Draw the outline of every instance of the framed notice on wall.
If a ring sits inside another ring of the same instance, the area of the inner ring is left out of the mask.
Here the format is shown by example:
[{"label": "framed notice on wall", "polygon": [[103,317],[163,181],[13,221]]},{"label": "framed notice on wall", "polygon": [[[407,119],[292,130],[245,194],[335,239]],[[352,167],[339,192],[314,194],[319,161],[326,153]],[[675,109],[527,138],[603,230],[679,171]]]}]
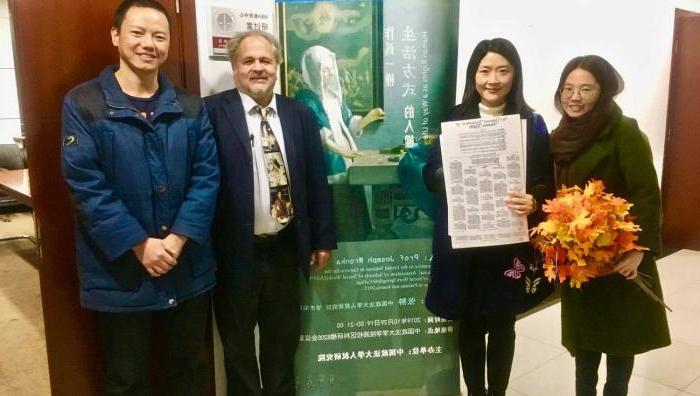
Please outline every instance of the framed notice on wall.
[{"label": "framed notice on wall", "polygon": [[248,10],[216,6],[211,6],[209,14],[209,24],[210,38],[209,53],[210,57],[216,58],[227,59],[226,45],[231,37],[238,32],[250,30],[261,30],[273,33],[273,16],[268,13],[262,12],[258,10]]}]

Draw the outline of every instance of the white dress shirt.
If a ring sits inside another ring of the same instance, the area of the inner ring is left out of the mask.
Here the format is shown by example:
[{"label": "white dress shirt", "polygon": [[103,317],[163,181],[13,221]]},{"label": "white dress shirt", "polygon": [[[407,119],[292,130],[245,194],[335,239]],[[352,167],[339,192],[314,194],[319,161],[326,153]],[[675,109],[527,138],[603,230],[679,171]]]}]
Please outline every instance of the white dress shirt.
[{"label": "white dress shirt", "polygon": [[[255,111],[254,107],[258,105],[251,97],[239,91],[244,109],[250,138],[251,149],[253,160],[254,200],[254,235],[276,234],[285,227],[271,216],[270,201],[270,193],[266,160],[264,154],[261,139],[261,115]],[[291,188],[291,184],[281,124],[276,105],[276,98],[273,94],[271,102],[267,107],[271,109],[268,113],[267,120],[279,145],[287,172],[287,178]]]}]

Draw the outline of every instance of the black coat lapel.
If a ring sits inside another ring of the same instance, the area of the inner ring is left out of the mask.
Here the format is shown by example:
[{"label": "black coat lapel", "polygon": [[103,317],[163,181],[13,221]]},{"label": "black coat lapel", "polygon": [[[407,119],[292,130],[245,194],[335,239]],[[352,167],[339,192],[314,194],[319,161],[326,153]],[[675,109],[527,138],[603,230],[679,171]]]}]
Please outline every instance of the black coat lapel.
[{"label": "black coat lapel", "polygon": [[225,99],[225,103],[224,107],[225,113],[229,120],[232,129],[231,133],[237,137],[247,154],[249,159],[252,159],[252,156],[250,140],[250,132],[247,125],[246,116],[240,95],[238,90],[233,90]]}]

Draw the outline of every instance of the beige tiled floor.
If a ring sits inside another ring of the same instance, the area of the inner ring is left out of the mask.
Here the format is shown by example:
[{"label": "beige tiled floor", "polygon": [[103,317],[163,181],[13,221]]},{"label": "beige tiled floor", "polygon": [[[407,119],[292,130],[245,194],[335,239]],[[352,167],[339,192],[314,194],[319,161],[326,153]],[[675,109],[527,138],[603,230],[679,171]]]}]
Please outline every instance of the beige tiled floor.
[{"label": "beige tiled floor", "polygon": [[[34,244],[27,240],[0,241],[0,395],[49,395],[48,371],[42,311],[39,288],[38,263]],[[0,215],[0,238],[10,237],[20,234],[34,235],[31,214],[25,213],[8,215]]]},{"label": "beige tiled floor", "polygon": [[[38,263],[32,242],[21,240],[0,243],[0,395],[49,395],[48,374],[39,289]],[[700,252],[682,251],[660,261],[659,265],[666,301],[674,310],[669,316],[673,344],[669,347],[638,356],[630,386],[630,396],[700,396]],[[516,323],[517,336],[516,349],[508,396],[559,396],[574,395],[574,361],[560,344],[559,304],[555,304]],[[21,233],[32,234],[33,228],[30,215],[26,213],[8,216],[0,215],[0,237]],[[605,376],[605,365],[601,363],[600,378]],[[602,392],[602,382],[599,387]]]}]

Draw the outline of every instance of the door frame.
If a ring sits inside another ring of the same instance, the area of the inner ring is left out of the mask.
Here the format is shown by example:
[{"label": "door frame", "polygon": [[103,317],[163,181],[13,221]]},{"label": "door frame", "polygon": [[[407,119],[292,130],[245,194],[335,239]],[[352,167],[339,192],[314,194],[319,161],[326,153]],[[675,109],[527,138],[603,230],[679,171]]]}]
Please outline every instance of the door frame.
[{"label": "door frame", "polygon": [[[685,29],[689,28],[691,23],[700,25],[700,14],[676,8],[673,41],[673,50],[670,75],[666,133],[664,152],[662,180],[663,223],[662,230],[665,256],[680,249],[700,250],[700,184],[700,161],[697,156],[700,151],[700,113],[694,112],[696,118],[690,121],[695,127],[689,129],[687,125],[688,121],[689,109],[700,109],[700,99],[694,90],[693,95],[688,95],[688,80],[695,88],[699,85],[694,75],[680,74],[687,72],[686,58],[683,58],[686,48],[697,48],[697,43],[688,41],[685,37]],[[693,30],[698,28],[693,24]]]}]

